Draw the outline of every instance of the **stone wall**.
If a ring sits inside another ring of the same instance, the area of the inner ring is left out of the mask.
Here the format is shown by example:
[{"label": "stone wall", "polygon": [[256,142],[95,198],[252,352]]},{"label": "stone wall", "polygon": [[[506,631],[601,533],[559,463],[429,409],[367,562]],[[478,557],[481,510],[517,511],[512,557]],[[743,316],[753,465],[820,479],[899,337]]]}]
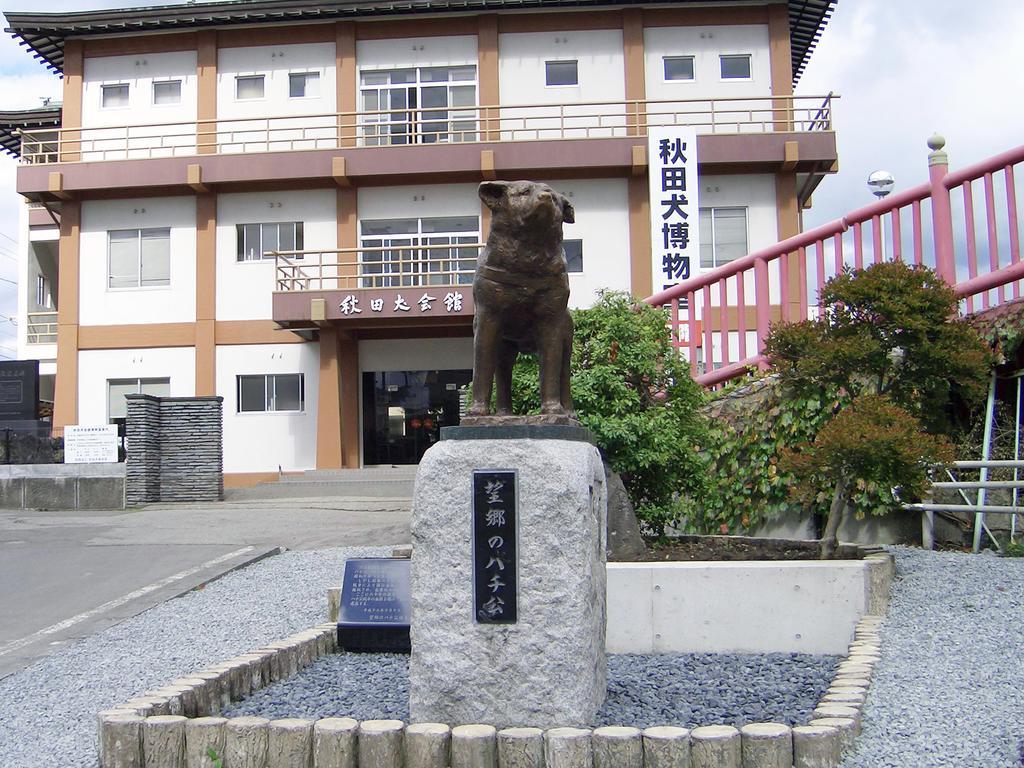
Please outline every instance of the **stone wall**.
[{"label": "stone wall", "polygon": [[122,463],[105,464],[33,464],[0,466],[0,509],[85,510],[111,510],[124,508],[125,468]]},{"label": "stone wall", "polygon": [[127,445],[126,474],[126,503],[130,506],[159,501],[213,501],[223,499],[223,423],[221,397],[159,397],[137,394],[127,396],[126,441]]}]

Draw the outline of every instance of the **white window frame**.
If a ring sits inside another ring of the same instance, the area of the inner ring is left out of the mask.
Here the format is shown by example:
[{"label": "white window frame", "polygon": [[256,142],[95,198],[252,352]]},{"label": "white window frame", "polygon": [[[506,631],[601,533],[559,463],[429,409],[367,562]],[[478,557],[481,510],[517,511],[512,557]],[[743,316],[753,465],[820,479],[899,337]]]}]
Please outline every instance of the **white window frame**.
[{"label": "white window frame", "polygon": [[[107,276],[106,285],[108,291],[161,290],[165,290],[171,286],[170,265],[170,237],[171,229],[167,227],[154,227],[150,228],[133,228],[118,230],[107,230]],[[110,248],[111,240],[110,235],[115,232],[136,232],[136,285],[115,286],[111,285],[112,276],[110,266]],[[142,241],[143,233],[155,233],[157,232],[166,232],[167,250],[167,270],[168,276],[166,282],[157,283],[149,285],[142,285]]]},{"label": "white window frame", "polygon": [[[183,93],[183,81],[179,78],[171,78],[173,79],[153,80],[151,86],[151,100],[152,106],[159,108],[178,106],[182,103]],[[178,84],[178,96],[177,101],[161,103],[157,103],[156,96],[157,86],[171,84]]]},{"label": "white window frame", "polygon": [[[741,54],[719,54],[719,76],[721,81],[726,82],[748,82],[753,80],[753,56],[749,53]],[[748,76],[744,77],[725,77],[722,71],[722,66],[726,59],[742,59],[746,59],[748,67]]]},{"label": "white window frame", "polygon": [[110,389],[112,384],[130,384],[134,382],[135,389],[134,394],[145,394],[142,390],[143,384],[150,385],[167,385],[169,393],[170,381],[170,377],[125,377],[123,378],[114,378],[106,380],[107,388],[107,420],[109,424],[115,418],[111,413],[111,402]]},{"label": "white window frame", "polygon": [[49,282],[43,274],[37,274],[36,289],[36,305],[43,309],[53,309],[53,305],[52,294],[49,287]]},{"label": "white window frame", "polygon": [[[291,413],[305,413],[305,390],[304,373],[299,372],[295,373],[241,374],[236,375],[236,414]],[[298,376],[299,390],[299,405],[298,409],[276,408],[276,385],[278,377],[293,377]],[[242,410],[242,400],[241,391],[243,379],[257,379],[261,377],[264,381],[264,409],[254,409]]]},{"label": "white window frame", "polygon": [[[696,80],[696,64],[694,55],[666,55],[662,57],[662,73],[663,81],[667,83],[692,82]],[[689,60],[691,68],[691,76],[688,78],[668,78],[666,68],[669,60]]]},{"label": "white window frame", "polygon": [[[315,99],[320,98],[322,94],[323,74],[320,70],[313,69],[303,70],[293,71],[288,73],[288,99]],[[291,91],[292,77],[301,76],[307,78],[312,75],[315,76],[317,81],[317,93],[313,95],[305,92],[308,88],[309,83],[308,79],[304,80],[303,85],[304,94],[300,96],[292,96]]]},{"label": "white window frame", "polygon": [[583,274],[584,270],[584,255],[583,238],[568,238],[563,241],[563,251],[565,245],[569,243],[579,243],[580,253],[580,268],[576,270],[569,268],[568,257],[566,258],[568,274]]},{"label": "white window frame", "polygon": [[[234,100],[237,102],[255,102],[265,100],[267,96],[267,83],[268,77],[266,73],[250,73],[248,74],[236,74],[234,86]],[[262,95],[250,97],[239,97],[239,83],[243,80],[251,80],[258,79],[263,83],[263,90]]]},{"label": "white window frame", "polygon": [[[580,83],[579,63],[579,59],[555,59],[551,60],[545,60],[545,88],[574,88],[579,87]],[[563,83],[553,84],[549,82],[549,74],[548,65],[553,64],[570,64],[574,64],[576,71],[576,80],[572,83]]]},{"label": "white window frame", "polygon": [[[278,227],[278,243],[280,243],[280,227],[285,226],[293,226],[293,239],[295,243],[295,250],[300,251],[304,249],[304,221],[286,221],[284,222],[252,222],[236,224],[236,263],[256,263],[273,260],[266,255],[267,251],[263,247],[265,227]],[[246,227],[258,226],[260,230],[260,245],[259,250],[254,252],[258,254],[250,257],[244,240]],[[303,258],[299,256],[293,258]]]},{"label": "white window frame", "polygon": [[741,210],[744,214],[744,236],[746,244],[745,252],[735,258],[741,258],[749,253],[750,248],[749,223],[749,208],[745,206],[736,206],[722,205],[724,206],[700,207],[698,216],[706,212],[710,212],[711,226],[709,231],[700,230],[699,234],[702,247],[706,244],[711,247],[711,264],[706,266],[702,256],[698,254],[701,270],[710,270],[731,262],[736,259],[729,259],[719,260],[717,254],[718,245],[715,238],[715,228],[716,212],[723,211],[734,211]]},{"label": "white window frame", "polygon": [[[452,266],[468,273],[457,275],[457,285],[470,285],[474,276],[467,271],[474,268],[478,253],[474,250],[473,254],[459,254],[460,247],[480,242],[480,219],[478,214],[467,214],[463,216],[423,216],[393,217],[395,221],[416,220],[416,232],[389,234],[363,234],[364,223],[370,221],[387,221],[387,219],[372,219],[360,220],[360,248],[388,248],[394,250],[360,253],[363,274],[362,287],[369,288],[412,286],[450,285],[452,281],[444,279],[441,275],[431,278],[431,272],[440,271],[433,266],[447,260],[451,271]],[[424,232],[424,221],[434,219],[451,219],[476,217],[476,231],[442,231]],[[421,245],[443,245],[452,245],[447,259],[443,248],[427,251],[417,250],[410,253],[434,260],[425,263],[414,261],[401,263],[402,252]],[[371,260],[366,259],[368,255],[380,256]]]},{"label": "white window frame", "polygon": [[[109,110],[130,109],[131,105],[131,87],[130,83],[124,82],[119,82],[115,83],[109,83],[101,84],[100,89],[100,108],[104,110]],[[105,102],[108,89],[121,88],[126,89],[126,104],[108,105]]]},{"label": "white window frame", "polygon": [[[369,146],[398,145],[425,143],[459,143],[476,140],[478,135],[479,69],[476,61],[456,64],[359,69],[359,108],[363,115],[360,119],[364,143]],[[395,109],[381,108],[382,92],[403,89],[414,92],[415,106]],[[472,79],[439,81],[424,79],[424,70],[437,69],[470,69],[474,72]],[[404,83],[363,84],[364,76],[412,70],[415,79]],[[422,106],[424,88],[446,86],[448,90],[447,107],[427,108]],[[473,106],[452,106],[452,88],[473,87]],[[453,129],[449,132],[423,131],[424,125],[446,123]],[[447,113],[447,120],[423,120],[424,113]],[[372,92],[376,93],[375,100],[379,109],[373,110],[366,108],[366,98]],[[395,117],[407,113],[411,116],[409,123],[395,122]],[[407,132],[394,133],[390,130],[393,125],[409,127]],[[456,127],[460,124],[471,123],[472,130]],[[436,137],[437,142],[424,141],[428,137]],[[399,137],[405,137],[406,141],[392,141]]]}]

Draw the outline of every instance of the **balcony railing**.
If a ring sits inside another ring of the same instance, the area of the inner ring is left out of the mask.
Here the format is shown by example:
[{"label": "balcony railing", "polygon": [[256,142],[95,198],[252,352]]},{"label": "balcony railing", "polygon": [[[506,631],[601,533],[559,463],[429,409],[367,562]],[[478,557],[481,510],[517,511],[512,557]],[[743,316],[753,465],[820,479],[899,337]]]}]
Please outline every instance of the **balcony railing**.
[{"label": "balcony railing", "polygon": [[1024,212],[1020,211],[1018,183],[1024,163],[1024,144],[958,171],[950,172],[942,138],[930,141],[929,181],[853,211],[843,217],[696,276],[644,300],[654,306],[668,306],[676,345],[689,361],[695,379],[706,386],[715,386],[766,364],[764,341],[772,321],[799,321],[822,312],[821,291],[826,281],[844,269],[892,260],[932,267],[954,290],[963,311],[970,313],[1019,299],[1024,278],[1020,225]]},{"label": "balcony railing", "polygon": [[450,243],[332,250],[275,252],[275,290],[285,292],[308,291],[344,291],[387,288],[471,285],[482,243]]},{"label": "balcony railing", "polygon": [[57,342],[57,322],[58,314],[55,310],[45,312],[33,312],[27,313],[27,344],[52,344]]},{"label": "balcony railing", "polygon": [[239,118],[110,127],[70,127],[22,132],[21,160],[28,164],[79,162],[261,152],[351,148],[367,146],[610,138],[646,136],[648,127],[678,125],[695,127],[700,134],[725,134],[832,131],[832,102],[837,95],[819,96],[777,96],[675,100],[636,100],[557,104],[504,105],[395,110],[253,118]]}]

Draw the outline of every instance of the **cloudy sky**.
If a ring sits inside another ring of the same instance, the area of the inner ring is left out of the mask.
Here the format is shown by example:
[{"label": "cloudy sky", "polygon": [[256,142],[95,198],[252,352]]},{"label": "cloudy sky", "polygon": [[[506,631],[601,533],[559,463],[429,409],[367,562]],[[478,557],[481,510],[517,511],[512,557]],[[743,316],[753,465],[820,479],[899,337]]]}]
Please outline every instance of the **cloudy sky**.
[{"label": "cloudy sky", "polygon": [[[1024,62],[1024,3],[1019,0],[983,0],[971,4],[956,0],[841,0],[798,87],[798,94],[815,95],[832,91],[841,95],[835,110],[841,172],[825,180],[814,195],[814,207],[804,218],[808,227],[828,221],[872,200],[864,183],[870,171],[886,168],[895,176],[897,190],[923,182],[927,178],[926,140],[934,131],[945,135],[952,168],[958,168],[1024,142],[1024,88],[1020,85]],[[5,156],[0,161],[0,357],[14,356],[14,327],[5,319],[16,312],[15,260],[18,220],[14,162]],[[60,81],[6,36],[0,42],[0,108],[15,109],[37,107],[44,96],[60,97]],[[124,7],[126,2],[49,0],[45,5],[48,12]],[[0,0],[0,11],[32,9],[31,0]]]}]

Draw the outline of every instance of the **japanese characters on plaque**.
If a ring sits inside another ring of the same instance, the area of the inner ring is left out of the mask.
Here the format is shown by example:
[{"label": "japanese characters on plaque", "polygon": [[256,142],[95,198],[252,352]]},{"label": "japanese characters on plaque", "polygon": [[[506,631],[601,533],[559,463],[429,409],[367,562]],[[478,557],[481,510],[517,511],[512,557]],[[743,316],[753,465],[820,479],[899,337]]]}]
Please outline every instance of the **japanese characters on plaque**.
[{"label": "japanese characters on plaque", "polygon": [[[462,312],[464,296],[461,291],[455,290],[444,293],[425,291],[418,298],[413,292],[405,296],[400,292],[390,300],[392,306],[387,307],[388,313],[402,313],[425,314],[438,312],[448,314]],[[342,315],[349,316],[363,314],[365,310],[368,314],[383,313],[386,309],[385,299],[380,297],[364,298],[352,292],[343,296],[339,303],[339,310]]]},{"label": "japanese characters on plaque", "polygon": [[482,624],[510,624],[518,621],[517,551],[517,473],[512,470],[478,470],[473,472],[473,552],[474,612],[475,622]]},{"label": "japanese characters on plaque", "polygon": [[650,209],[651,213],[652,273],[653,291],[657,293],[684,281],[699,270],[697,147],[695,127],[682,126],[649,127],[648,151]]}]

